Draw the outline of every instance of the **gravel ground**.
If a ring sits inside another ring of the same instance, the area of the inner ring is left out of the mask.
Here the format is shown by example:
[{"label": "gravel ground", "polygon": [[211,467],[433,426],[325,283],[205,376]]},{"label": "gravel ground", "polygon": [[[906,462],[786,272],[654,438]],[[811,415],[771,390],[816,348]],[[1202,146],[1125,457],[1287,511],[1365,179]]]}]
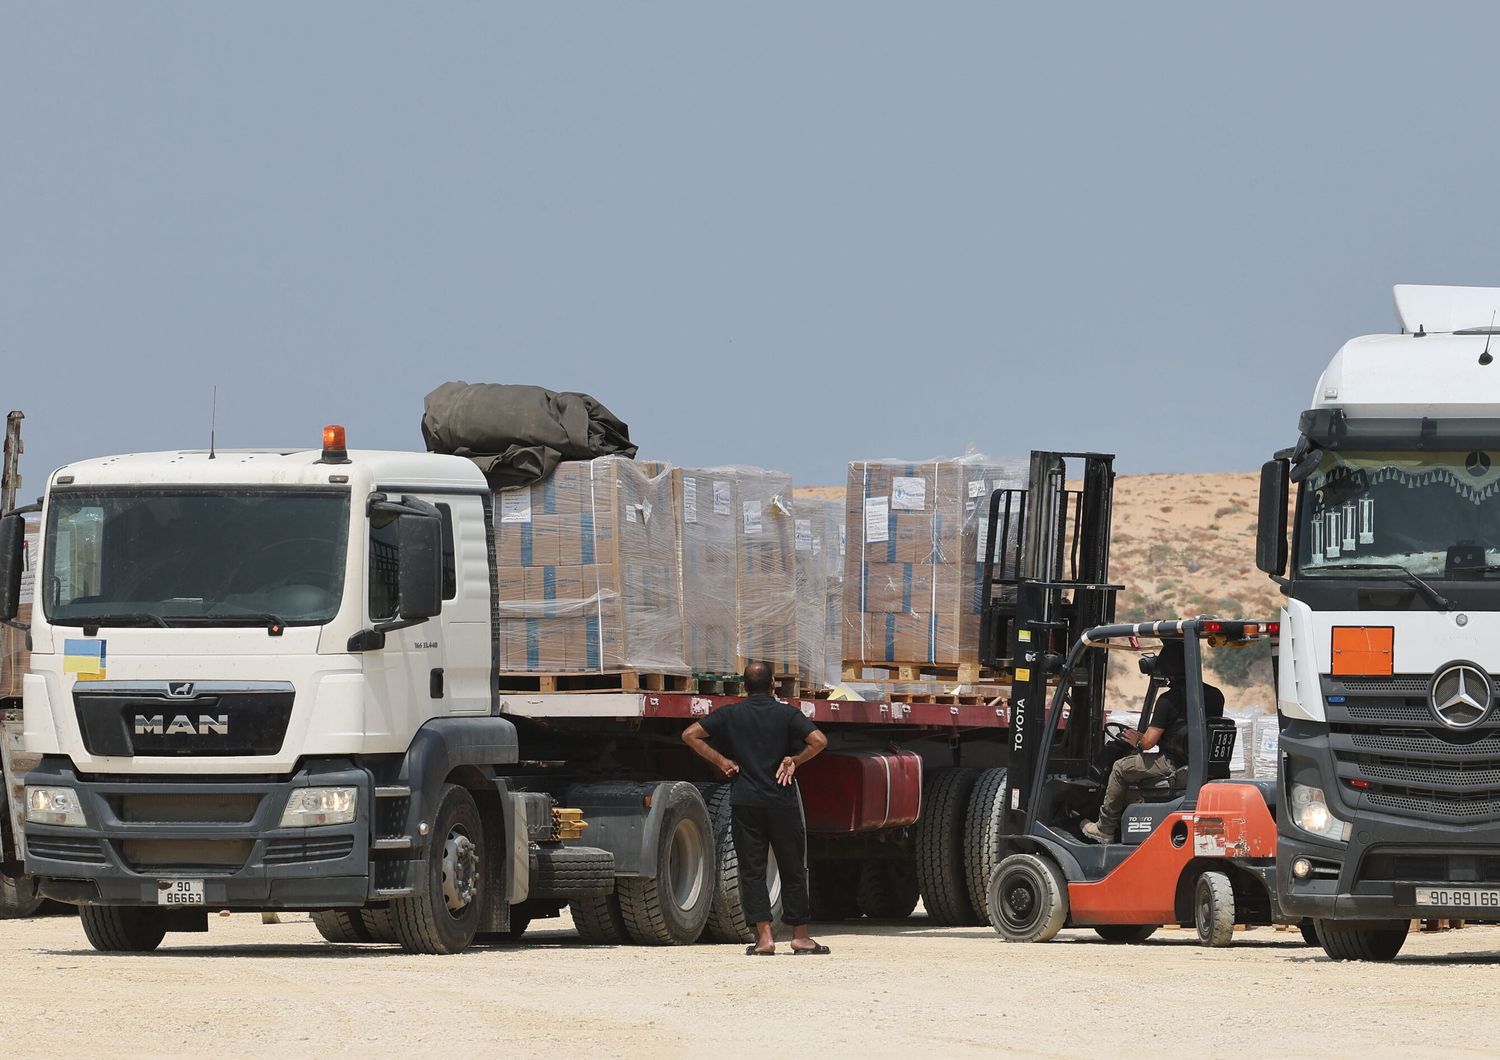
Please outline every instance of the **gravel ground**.
[{"label": "gravel ground", "polygon": [[739,1055],[749,1049],[860,1055],[1012,1053],[1041,1056],[1132,1055],[1200,1056],[1433,1055],[1498,1051],[1500,1014],[1490,1002],[1500,981],[1500,930],[1489,926],[1411,937],[1395,966],[1333,964],[1291,932],[1240,932],[1232,949],[1205,951],[1188,931],[1163,931],[1143,946],[1111,946],[1085,931],[1070,931],[1046,946],[1003,945],[987,928],[936,928],[922,920],[828,926],[816,934],[836,951],[829,957],[746,958],[737,947],[606,948],[582,946],[567,920],[539,922],[521,944],[477,949],[455,958],[409,956],[385,947],[328,945],[303,915],[265,926],[258,916],[211,917],[209,935],[173,935],[155,956],[103,956],[91,952],[74,917],[0,923],[5,987],[0,1029],[12,1055],[369,1054],[372,1045],[398,1044],[426,1055],[494,1055],[513,1052],[640,1056]]}]

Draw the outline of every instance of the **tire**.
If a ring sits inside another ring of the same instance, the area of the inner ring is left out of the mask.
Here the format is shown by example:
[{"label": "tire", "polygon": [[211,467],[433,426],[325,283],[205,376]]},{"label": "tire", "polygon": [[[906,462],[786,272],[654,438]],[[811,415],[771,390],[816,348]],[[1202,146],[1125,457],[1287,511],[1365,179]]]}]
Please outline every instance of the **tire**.
[{"label": "tire", "polygon": [[567,900],[612,892],[615,885],[613,853],[605,850],[589,847],[538,847],[531,877],[529,892],[531,898]]},{"label": "tire", "polygon": [[695,784],[677,781],[666,788],[655,853],[656,878],[623,878],[618,881],[617,892],[626,930],[632,940],[642,945],[686,945],[697,941],[707,923],[716,889],[713,830],[706,805]]},{"label": "tire", "polygon": [[150,952],[157,949],[166,934],[165,917],[155,908],[131,907],[81,906],[80,916],[84,932],[94,949],[101,952]]},{"label": "tire", "polygon": [[1333,921],[1320,919],[1315,921],[1316,934],[1328,958],[1337,961],[1366,961],[1385,962],[1393,960],[1403,947],[1409,928],[1409,921]]},{"label": "tire", "polygon": [[360,911],[359,916],[369,941],[373,943],[390,944],[398,943],[392,910],[388,907],[379,909],[366,908]]},{"label": "tire", "polygon": [[367,930],[360,909],[328,909],[315,911],[311,914],[314,925],[321,936],[327,941],[334,944],[346,944],[367,943],[375,941]]},{"label": "tire", "polygon": [[25,875],[15,878],[0,874],[0,919],[21,919],[28,918],[37,914],[46,900],[41,897],[38,888],[38,882],[33,876]]},{"label": "tire", "polygon": [[821,861],[809,863],[809,899],[811,918],[817,922],[835,922],[859,918],[862,914],[858,902],[858,892],[861,866],[859,862],[845,861]]},{"label": "tire", "polygon": [[1235,900],[1231,881],[1224,873],[1212,870],[1203,873],[1198,879],[1195,888],[1194,910],[1197,933],[1201,944],[1208,947],[1226,947],[1232,942],[1236,918]]},{"label": "tire", "polygon": [[484,828],[475,800],[469,791],[447,783],[440,792],[421,885],[415,895],[392,900],[390,912],[398,943],[408,953],[447,954],[462,952],[472,942],[477,932],[488,885]]},{"label": "tire", "polygon": [[935,924],[962,926],[982,923],[968,893],[965,860],[965,826],[970,797],[980,776],[976,770],[958,767],[938,770],[925,779],[922,812],[915,831],[916,871],[920,894],[930,920]]},{"label": "tire", "polygon": [[1312,946],[1320,946],[1321,944],[1318,937],[1314,921],[1310,919],[1303,919],[1298,925],[1301,936],[1305,944]]},{"label": "tire", "polygon": [[613,889],[609,893],[570,900],[569,907],[576,929],[585,943],[605,945],[622,945],[630,941],[624,921],[617,892]]},{"label": "tire", "polygon": [[893,920],[905,919],[911,915],[920,897],[914,867],[911,862],[902,860],[870,860],[862,864],[855,900],[861,913],[872,919]]},{"label": "tire", "polygon": [[1008,856],[997,865],[988,885],[989,920],[996,933],[1007,942],[1042,942],[1052,940],[1065,924],[1068,914],[1066,882],[1057,866],[1048,859],[1034,854],[1020,853]]},{"label": "tire", "polygon": [[969,900],[981,921],[988,921],[988,881],[999,861],[999,830],[1006,770],[1002,768],[981,771],[970,799],[964,825],[964,860]]},{"label": "tire", "polygon": [[1159,925],[1098,925],[1094,929],[1103,941],[1113,944],[1137,944],[1145,942],[1157,931]]},{"label": "tire", "polygon": [[[734,846],[729,784],[707,784],[700,788],[712,823],[716,858],[715,891],[704,933],[706,940],[714,942],[748,944],[756,941],[756,926],[746,920],[742,908],[737,853]],[[781,926],[783,913],[780,873],[773,852],[768,851],[767,879],[771,903],[773,930]]]}]

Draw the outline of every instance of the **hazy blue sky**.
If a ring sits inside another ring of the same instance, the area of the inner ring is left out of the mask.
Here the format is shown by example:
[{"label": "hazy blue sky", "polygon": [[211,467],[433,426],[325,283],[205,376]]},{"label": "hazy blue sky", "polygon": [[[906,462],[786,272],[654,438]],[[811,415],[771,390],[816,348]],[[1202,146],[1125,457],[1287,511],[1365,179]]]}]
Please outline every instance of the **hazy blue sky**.
[{"label": "hazy blue sky", "polygon": [[1500,8],[1479,5],[803,3],[0,4],[0,406],[26,410],[28,494],[51,468],[74,457],[207,443],[210,386],[218,383],[220,445],[314,444],[324,422],[345,422],[354,446],[418,447],[422,395],[445,379],[531,383],[592,392],[630,423],[644,455],[684,463],[741,462],[783,467],[803,482],[841,482],[848,459],[1070,446],[1115,450],[1125,471],[1249,469],[1289,441],[1325,360],[1348,335],[1394,329],[1393,282],[1496,283]]}]

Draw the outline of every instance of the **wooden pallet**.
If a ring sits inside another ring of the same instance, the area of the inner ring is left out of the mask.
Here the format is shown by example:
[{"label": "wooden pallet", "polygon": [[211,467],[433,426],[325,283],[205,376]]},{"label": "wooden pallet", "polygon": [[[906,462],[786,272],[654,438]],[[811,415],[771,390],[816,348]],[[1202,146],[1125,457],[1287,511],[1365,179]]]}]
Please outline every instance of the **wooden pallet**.
[{"label": "wooden pallet", "polygon": [[845,682],[858,682],[868,680],[864,675],[866,671],[876,671],[885,673],[887,677],[875,679],[908,683],[941,682],[960,684],[977,684],[993,680],[992,672],[976,663],[962,663],[954,665],[935,664],[926,662],[857,661],[844,662],[842,675]]},{"label": "wooden pallet", "polygon": [[882,692],[876,693],[885,701],[897,703],[926,703],[942,705],[958,705],[981,706],[989,705],[998,699],[1004,699],[1008,694],[1007,690],[996,689],[992,691],[983,691],[960,693]]},{"label": "wooden pallet", "polygon": [[699,692],[692,676],[628,670],[610,671],[565,672],[557,673],[513,672],[499,674],[499,692],[549,694],[583,692]]}]

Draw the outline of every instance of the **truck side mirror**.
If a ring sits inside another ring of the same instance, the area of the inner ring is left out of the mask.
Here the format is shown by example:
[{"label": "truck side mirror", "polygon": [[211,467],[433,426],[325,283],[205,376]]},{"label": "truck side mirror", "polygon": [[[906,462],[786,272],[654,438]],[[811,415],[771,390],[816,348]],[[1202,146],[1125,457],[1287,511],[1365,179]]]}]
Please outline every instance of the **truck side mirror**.
[{"label": "truck side mirror", "polygon": [[441,612],[442,570],[441,521],[435,514],[408,512],[401,515],[398,526],[400,552],[398,615],[402,621],[413,622],[429,619]]},{"label": "truck side mirror", "polygon": [[1287,461],[1278,459],[1266,462],[1261,469],[1256,550],[1256,563],[1260,570],[1275,577],[1284,575],[1288,562],[1288,523],[1289,475]]},{"label": "truck side mirror", "polygon": [[11,622],[19,616],[22,577],[25,561],[25,521],[23,515],[13,514],[0,519],[0,621]]}]

